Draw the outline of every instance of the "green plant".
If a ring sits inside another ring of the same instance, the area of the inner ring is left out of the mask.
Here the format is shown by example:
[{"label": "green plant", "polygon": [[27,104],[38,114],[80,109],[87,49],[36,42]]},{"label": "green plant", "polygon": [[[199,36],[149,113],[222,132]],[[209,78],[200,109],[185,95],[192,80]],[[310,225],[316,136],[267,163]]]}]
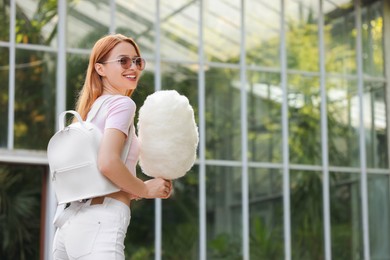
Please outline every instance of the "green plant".
[{"label": "green plant", "polygon": [[40,226],[41,210],[40,206],[41,198],[41,183],[43,168],[23,167],[8,167],[0,165],[0,249],[0,258],[6,260],[10,260],[17,259],[24,260],[39,259]]}]

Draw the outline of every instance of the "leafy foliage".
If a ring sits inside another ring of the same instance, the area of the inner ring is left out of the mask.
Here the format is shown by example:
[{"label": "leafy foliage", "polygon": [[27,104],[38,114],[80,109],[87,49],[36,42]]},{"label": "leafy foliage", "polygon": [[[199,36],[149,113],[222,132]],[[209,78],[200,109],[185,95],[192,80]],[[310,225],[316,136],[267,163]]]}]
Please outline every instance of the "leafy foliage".
[{"label": "leafy foliage", "polygon": [[40,206],[41,198],[41,182],[44,168],[40,168],[17,166],[10,167],[0,166],[0,238],[1,244],[0,253],[0,258],[5,260],[18,259],[23,260],[38,259],[39,255],[40,227],[41,210]]}]

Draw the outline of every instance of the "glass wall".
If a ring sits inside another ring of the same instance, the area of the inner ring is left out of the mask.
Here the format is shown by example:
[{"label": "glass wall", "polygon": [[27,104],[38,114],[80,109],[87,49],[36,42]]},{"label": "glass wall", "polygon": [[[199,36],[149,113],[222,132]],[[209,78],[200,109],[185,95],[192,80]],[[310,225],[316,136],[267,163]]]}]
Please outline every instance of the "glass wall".
[{"label": "glass wall", "polygon": [[[200,142],[196,164],[185,177],[175,181],[175,193],[171,199],[162,201],[144,200],[133,204],[132,219],[126,240],[126,257],[133,259],[390,259],[390,250],[385,241],[390,241],[389,164],[388,93],[390,75],[386,75],[386,68],[390,66],[390,58],[384,47],[390,45],[390,35],[386,35],[385,26],[390,22],[390,4],[384,0],[277,0],[194,0],[165,1],[161,0],[35,0],[29,1],[8,0],[0,2],[0,158],[4,166],[0,173],[0,179],[13,175],[46,192],[49,188],[28,173],[13,169],[44,150],[56,127],[56,117],[62,110],[74,108],[76,98],[83,84],[90,50],[97,39],[109,33],[121,33],[135,38],[147,63],[138,87],[132,98],[140,108],[147,96],[155,91],[173,89],[186,96],[193,107],[200,134]],[[25,195],[43,208],[35,190]],[[50,260],[48,243],[41,254]],[[46,230],[53,231],[51,220],[46,220]],[[5,206],[0,202],[0,214],[5,214]],[[3,246],[0,257],[11,249]],[[11,230],[4,225],[3,236]],[[38,252],[36,241],[30,245]],[[138,176],[146,178],[139,169]],[[35,218],[42,216],[35,211]],[[40,171],[39,176],[47,176]]]}]

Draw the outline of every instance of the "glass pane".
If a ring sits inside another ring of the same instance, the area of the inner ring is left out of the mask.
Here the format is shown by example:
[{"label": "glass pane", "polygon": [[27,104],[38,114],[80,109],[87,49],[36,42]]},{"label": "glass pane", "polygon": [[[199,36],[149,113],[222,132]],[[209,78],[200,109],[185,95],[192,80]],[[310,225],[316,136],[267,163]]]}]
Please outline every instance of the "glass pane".
[{"label": "glass pane", "polygon": [[162,71],[162,80],[161,84],[163,89],[168,90],[176,90],[180,94],[186,96],[189,100],[190,105],[194,108],[194,115],[196,119],[198,116],[198,83],[197,78],[198,74],[196,66],[190,65],[186,65],[167,63],[161,63]]},{"label": "glass pane", "polygon": [[161,1],[161,34],[162,32],[161,41],[161,47],[162,57],[170,59],[197,61],[198,59],[198,52],[199,38],[198,34],[199,12],[199,5],[196,1],[182,0],[178,0],[174,1]]},{"label": "glass pane", "polygon": [[280,73],[269,73],[248,71],[248,95],[247,99],[248,121],[248,157],[249,161],[273,162],[281,162],[282,160],[281,106],[282,98],[282,91],[280,87]]},{"label": "glass pane", "polygon": [[2,24],[2,28],[0,31],[0,41],[9,41],[9,29],[10,15],[9,17],[10,0],[6,0],[4,1],[0,1],[0,24]]},{"label": "glass pane", "polygon": [[241,9],[240,0],[232,0],[228,1],[220,0],[206,0],[204,3],[204,47],[207,60],[228,63],[238,63],[240,55],[240,23]]},{"label": "glass pane", "polygon": [[286,16],[285,20],[286,22],[287,58],[288,68],[306,71],[319,71],[318,33],[318,28],[317,24],[318,18],[318,9],[319,0],[298,0],[296,1],[286,1]]},{"label": "glass pane", "polygon": [[222,259],[242,259],[242,214],[241,199],[242,195],[241,186],[241,168],[223,167],[213,167],[209,166],[206,170],[207,179],[206,188],[207,206],[206,204],[207,218],[207,249],[208,247],[207,259],[213,260]]},{"label": "glass pane", "polygon": [[0,116],[1,120],[0,121],[0,148],[4,148],[7,147],[8,125],[8,114],[9,94],[8,96],[9,90],[9,48],[0,48],[0,77],[2,84],[0,88]]},{"label": "glass pane", "polygon": [[329,156],[329,164],[335,166],[356,167],[360,165],[359,148],[359,134],[358,130],[359,120],[359,102],[357,94],[357,85],[356,81],[348,81],[344,79],[328,77],[326,84],[327,84],[327,93],[328,101],[327,105],[328,121],[328,134],[329,138],[328,142]]},{"label": "glass pane", "polygon": [[389,187],[389,175],[368,175],[368,194],[369,216],[369,225],[370,247],[371,259],[390,259],[390,249],[388,245],[388,242],[390,238],[390,213],[389,200],[390,196]]},{"label": "glass pane", "polygon": [[66,41],[67,47],[74,48],[82,48],[91,49],[96,41],[104,35],[109,34],[110,18],[110,1],[108,0],[91,1],[87,0],[80,0],[76,1],[67,1],[68,8],[67,13],[67,19],[66,23],[67,33]]},{"label": "glass pane", "polygon": [[[124,245],[125,245],[125,259],[143,260],[144,259],[154,259],[155,235],[155,200],[147,199],[142,199],[131,203],[131,220],[127,232]],[[142,171],[138,168],[137,171],[139,173]],[[142,177],[145,175],[138,174]]]},{"label": "glass pane", "polygon": [[291,163],[317,165],[321,164],[322,160],[321,156],[322,150],[321,140],[320,107],[320,94],[319,79],[316,77],[306,77],[299,75],[288,75],[288,87],[289,127],[289,139],[290,159]]},{"label": "glass pane", "polygon": [[331,235],[332,255],[332,259],[338,260],[351,259],[363,259],[362,229],[361,226],[361,211],[360,188],[360,179],[358,173],[351,174],[349,173],[331,173],[330,198]]},{"label": "glass pane", "polygon": [[322,187],[322,175],[320,172],[300,171],[290,171],[291,207],[291,235],[293,239],[291,244],[292,250],[292,259],[300,260],[303,259],[324,259],[324,245],[323,222],[323,210]]},{"label": "glass pane", "polygon": [[79,93],[82,88],[85,81],[85,77],[87,70],[89,59],[89,55],[71,54],[67,54],[66,60],[67,64],[66,71],[67,69],[66,88],[66,109],[75,110],[75,103],[79,95]]},{"label": "glass pane", "polygon": [[56,58],[55,54],[43,52],[22,50],[16,50],[15,99],[15,123],[14,127],[15,143],[15,148],[30,149],[46,150],[49,139],[54,134],[55,120],[55,92]]},{"label": "glass pane", "polygon": [[363,51],[362,58],[363,56],[363,69],[366,74],[374,76],[384,76],[384,64],[383,41],[383,5],[384,5],[382,1],[377,1],[374,3],[366,6],[362,8],[362,29]]},{"label": "glass pane", "polygon": [[367,167],[374,168],[388,168],[388,144],[387,131],[386,108],[386,100],[385,102],[386,94],[385,86],[383,83],[367,82],[365,83],[364,106],[364,122],[366,134],[366,145],[367,163]]},{"label": "glass pane", "polygon": [[45,176],[46,167],[23,165],[0,165],[0,185],[1,189],[0,198],[1,202],[0,219],[0,239],[1,243],[0,252],[1,259],[39,259],[44,252],[40,252],[40,242],[45,234],[40,232],[44,230],[42,226],[44,217],[42,215],[43,209],[41,203],[44,200],[42,192],[43,180]]},{"label": "glass pane", "polygon": [[174,193],[169,200],[163,200],[163,224],[162,222],[163,230],[162,243],[163,259],[191,259],[195,260],[199,259],[199,212],[199,192],[198,167],[193,167],[184,177],[174,181]]},{"label": "glass pane", "polygon": [[156,10],[156,0],[145,0],[141,1],[137,0],[116,0],[116,13],[115,17],[116,29],[117,32],[132,38],[136,41],[141,50],[141,55],[151,57],[155,55],[155,32]]},{"label": "glass pane", "polygon": [[283,208],[282,187],[282,176],[279,170],[269,169],[249,169],[249,195],[250,227],[250,259],[284,259],[283,220]]},{"label": "glass pane", "polygon": [[58,19],[57,12],[57,1],[28,1],[16,0],[16,43],[27,43],[45,45],[56,47],[57,23]]},{"label": "glass pane", "polygon": [[[147,60],[145,69],[142,72],[142,74],[137,86],[136,90],[133,93],[131,97],[136,104],[137,106],[137,111],[142,106],[147,96],[155,92],[155,63],[152,61]],[[136,116],[138,116],[138,113],[136,113]],[[137,123],[137,118],[136,121]]]},{"label": "glass pane", "polygon": [[[246,45],[247,63],[260,66],[273,67],[279,67],[280,24],[280,5],[281,1],[246,1],[245,6],[246,6],[245,15],[246,37]],[[259,10],[261,10],[261,15],[259,15]]]},{"label": "glass pane", "polygon": [[241,103],[240,96],[239,70],[214,68],[210,68],[206,73],[206,98],[205,96],[206,110],[205,121],[206,127],[206,155],[207,159],[241,160],[241,148],[240,107]]},{"label": "glass pane", "polygon": [[328,72],[332,72],[344,74],[351,74],[356,72],[356,51],[355,53],[356,40],[355,21],[353,4],[353,0],[336,0],[332,1],[324,1],[325,29],[325,57],[326,69]]}]

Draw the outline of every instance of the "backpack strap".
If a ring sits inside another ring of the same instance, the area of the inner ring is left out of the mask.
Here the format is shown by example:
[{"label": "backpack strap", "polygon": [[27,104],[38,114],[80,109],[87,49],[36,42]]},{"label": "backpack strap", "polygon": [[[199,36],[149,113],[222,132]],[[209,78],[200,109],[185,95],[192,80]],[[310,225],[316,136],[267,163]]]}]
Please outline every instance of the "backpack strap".
[{"label": "backpack strap", "polygon": [[63,131],[66,125],[66,117],[65,119],[66,114],[71,114],[75,116],[80,123],[82,127],[86,128],[86,124],[85,123],[82,119],[78,112],[77,112],[73,110],[66,110],[68,111],[64,111],[59,115],[59,119],[58,123],[59,127],[58,131]]},{"label": "backpack strap", "polygon": [[129,128],[129,130],[125,145],[124,146],[121,157],[123,162],[126,162],[128,155],[129,154],[132,140],[133,131],[133,124],[131,124]]},{"label": "backpack strap", "polygon": [[[98,113],[105,102],[112,98],[112,96],[108,95],[100,98],[94,102],[92,107],[87,116],[86,122],[91,122],[95,117]],[[123,163],[124,161],[125,163],[129,153],[132,140],[133,131],[133,124],[131,124],[129,128],[128,134],[127,137],[121,156]]]},{"label": "backpack strap", "polygon": [[87,117],[86,122],[90,122],[93,120],[100,110],[100,109],[104,103],[108,100],[112,98],[112,96],[108,95],[106,96],[101,97],[96,100],[95,101],[92,106],[90,111],[88,113]]}]

